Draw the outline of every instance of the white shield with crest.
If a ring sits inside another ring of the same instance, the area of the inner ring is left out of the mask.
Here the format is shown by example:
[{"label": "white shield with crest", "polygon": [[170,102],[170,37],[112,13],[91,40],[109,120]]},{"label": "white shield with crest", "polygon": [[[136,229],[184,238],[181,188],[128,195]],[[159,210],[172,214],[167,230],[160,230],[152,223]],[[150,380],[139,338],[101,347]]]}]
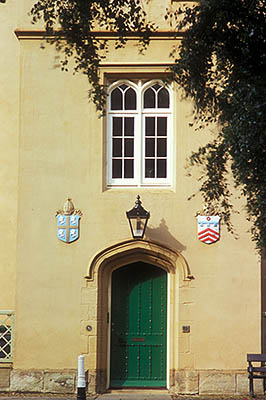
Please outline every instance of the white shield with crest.
[{"label": "white shield with crest", "polygon": [[80,210],[75,210],[71,199],[67,199],[62,210],[57,211],[56,215],[57,221],[57,235],[58,239],[66,243],[70,243],[76,241],[79,237],[79,226],[80,218],[82,214]]}]

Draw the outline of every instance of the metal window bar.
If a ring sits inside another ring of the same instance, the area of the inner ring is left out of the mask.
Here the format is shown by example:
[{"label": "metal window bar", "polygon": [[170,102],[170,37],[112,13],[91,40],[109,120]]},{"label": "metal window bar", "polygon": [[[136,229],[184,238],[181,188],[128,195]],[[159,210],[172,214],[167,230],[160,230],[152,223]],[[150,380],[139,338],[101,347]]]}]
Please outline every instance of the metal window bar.
[{"label": "metal window bar", "polygon": [[14,311],[6,310],[0,310],[0,363],[9,363],[13,361],[13,349],[14,329]]}]

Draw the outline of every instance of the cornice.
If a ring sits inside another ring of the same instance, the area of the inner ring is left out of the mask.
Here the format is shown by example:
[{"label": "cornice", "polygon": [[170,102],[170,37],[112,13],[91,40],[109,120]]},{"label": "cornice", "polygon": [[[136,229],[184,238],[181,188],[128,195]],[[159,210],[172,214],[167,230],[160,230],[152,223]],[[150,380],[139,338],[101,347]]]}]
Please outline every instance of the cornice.
[{"label": "cornice", "polygon": [[[14,32],[18,40],[41,40],[50,36],[46,36],[46,30],[34,30],[20,29],[16,29]],[[150,33],[150,40],[175,40],[183,38],[183,32],[166,31],[159,31]],[[118,38],[118,34],[116,32],[104,31],[95,31],[90,34],[97,38],[107,39],[111,40],[115,40]],[[133,33],[128,33],[125,37],[129,40],[136,40],[140,38],[139,34],[132,32]],[[55,32],[54,36],[62,34],[60,31],[55,31]]]}]

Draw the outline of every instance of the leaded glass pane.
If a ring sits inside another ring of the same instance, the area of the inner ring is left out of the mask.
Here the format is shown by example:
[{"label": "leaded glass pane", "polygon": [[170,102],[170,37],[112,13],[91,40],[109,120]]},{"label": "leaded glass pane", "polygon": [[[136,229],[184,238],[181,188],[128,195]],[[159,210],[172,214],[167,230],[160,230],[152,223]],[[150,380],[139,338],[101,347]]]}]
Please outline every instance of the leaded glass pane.
[{"label": "leaded glass pane", "polygon": [[158,108],[169,108],[169,93],[167,89],[166,88],[162,88],[158,93]]},{"label": "leaded glass pane", "polygon": [[146,117],[145,120],[145,135],[148,136],[155,136],[155,117]]},{"label": "leaded glass pane", "polygon": [[166,157],[167,155],[166,139],[157,139],[157,157]]},{"label": "leaded glass pane", "polygon": [[152,88],[148,88],[144,93],[144,108],[155,108],[155,93],[153,89]]},{"label": "leaded glass pane", "polygon": [[157,136],[167,136],[167,117],[158,117],[157,120]]},{"label": "leaded glass pane", "polygon": [[157,162],[157,178],[166,178],[167,176],[167,168],[166,159],[158,159]]},{"label": "leaded glass pane", "polygon": [[145,162],[145,178],[154,178],[155,176],[155,160],[151,159],[146,159]]},{"label": "leaded glass pane", "polygon": [[158,91],[161,87],[161,85],[157,84],[156,84],[152,86],[155,90],[156,91]]},{"label": "leaded glass pane", "polygon": [[126,136],[134,136],[134,117],[125,117],[125,121],[124,134]]},{"label": "leaded glass pane", "polygon": [[111,109],[114,110],[122,110],[122,93],[120,89],[118,87],[111,92]]},{"label": "leaded glass pane", "polygon": [[124,171],[125,178],[133,178],[134,176],[134,160],[132,159],[128,159],[124,160],[124,170],[125,172]]},{"label": "leaded glass pane", "polygon": [[120,159],[113,159],[112,162],[112,178],[122,178],[122,160]]},{"label": "leaded glass pane", "polygon": [[122,136],[122,117],[113,117],[112,122],[113,126],[112,128],[112,132],[113,136]]},{"label": "leaded glass pane", "polygon": [[128,110],[136,110],[136,94],[134,89],[130,88],[125,92],[125,109]]},{"label": "leaded glass pane", "polygon": [[113,138],[113,157],[121,157],[122,155],[122,139],[115,138],[114,140]]},{"label": "leaded glass pane", "polygon": [[145,141],[145,156],[148,157],[154,157],[155,155],[155,139],[153,138],[146,138]]},{"label": "leaded glass pane", "polygon": [[124,149],[125,153],[124,156],[127,157],[133,157],[134,155],[134,140],[132,139],[125,139],[125,151]]}]

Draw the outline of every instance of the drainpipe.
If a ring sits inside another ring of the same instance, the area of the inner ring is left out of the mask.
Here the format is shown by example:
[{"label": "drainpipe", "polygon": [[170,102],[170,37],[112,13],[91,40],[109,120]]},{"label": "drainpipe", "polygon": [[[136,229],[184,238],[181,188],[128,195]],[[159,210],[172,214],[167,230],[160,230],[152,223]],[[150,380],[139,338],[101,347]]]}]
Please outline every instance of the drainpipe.
[{"label": "drainpipe", "polygon": [[84,355],[80,355],[78,358],[78,372],[77,391],[77,400],[86,400],[86,385],[85,376],[84,359]]}]

